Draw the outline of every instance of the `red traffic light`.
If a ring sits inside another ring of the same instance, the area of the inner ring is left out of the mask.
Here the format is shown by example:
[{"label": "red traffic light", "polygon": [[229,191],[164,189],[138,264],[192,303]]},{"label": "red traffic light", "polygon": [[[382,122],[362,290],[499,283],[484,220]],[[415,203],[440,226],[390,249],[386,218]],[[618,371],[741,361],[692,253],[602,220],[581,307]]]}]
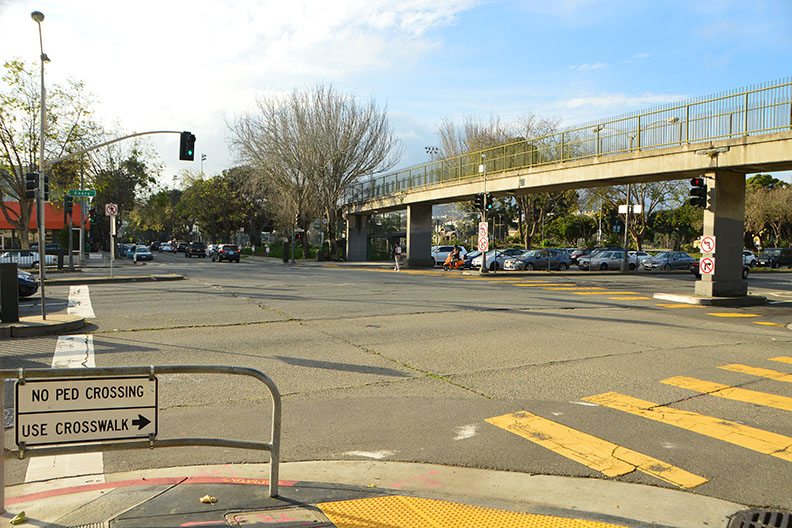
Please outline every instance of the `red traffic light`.
[{"label": "red traffic light", "polygon": [[702,187],[706,186],[706,180],[703,178],[699,177],[697,178],[692,178],[690,181],[690,185],[696,187]]}]

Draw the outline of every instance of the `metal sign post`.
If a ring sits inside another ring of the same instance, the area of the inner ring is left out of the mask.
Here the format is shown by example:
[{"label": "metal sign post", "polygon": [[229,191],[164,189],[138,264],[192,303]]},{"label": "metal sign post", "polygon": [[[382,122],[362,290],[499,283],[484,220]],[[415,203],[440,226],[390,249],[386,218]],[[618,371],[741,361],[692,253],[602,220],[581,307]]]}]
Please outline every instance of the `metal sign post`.
[{"label": "metal sign post", "polygon": [[[486,154],[481,154],[482,162],[479,167],[479,171],[483,176],[483,208],[481,212],[481,217],[480,224],[486,224],[487,220],[486,218],[487,204],[486,171]],[[480,274],[488,274],[489,270],[486,264],[486,258],[488,247],[482,250],[481,259]]]},{"label": "metal sign post", "polygon": [[111,278],[113,278],[114,267],[115,249],[114,241],[116,233],[116,217],[118,210],[117,204],[105,204],[105,212],[107,216],[110,216],[110,256]]}]

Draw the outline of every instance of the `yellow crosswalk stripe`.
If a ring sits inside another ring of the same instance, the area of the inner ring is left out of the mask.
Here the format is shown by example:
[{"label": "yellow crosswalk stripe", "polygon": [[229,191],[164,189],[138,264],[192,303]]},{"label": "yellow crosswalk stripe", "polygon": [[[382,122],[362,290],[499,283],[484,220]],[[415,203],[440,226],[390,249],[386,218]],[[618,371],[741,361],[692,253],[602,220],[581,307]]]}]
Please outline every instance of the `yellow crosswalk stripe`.
[{"label": "yellow crosswalk stripe", "polygon": [[785,327],[787,326],[782,324],[771,322],[754,321],[754,324],[764,325],[767,326]]},{"label": "yellow crosswalk stripe", "polygon": [[771,361],[774,361],[788,363],[792,364],[792,357],[780,356],[781,357],[770,358]]},{"label": "yellow crosswalk stripe", "polygon": [[647,300],[651,299],[649,297],[633,296],[628,296],[624,297],[609,297],[609,299],[616,300]]},{"label": "yellow crosswalk stripe", "polygon": [[570,283],[516,283],[513,285],[521,287],[532,287],[553,286],[570,286]]},{"label": "yellow crosswalk stripe", "polygon": [[788,382],[792,383],[792,374],[785,373],[783,372],[740,364],[731,364],[718,367],[725,370],[757,376],[780,381]]},{"label": "yellow crosswalk stripe", "polygon": [[792,462],[792,438],[782,435],[733,422],[689,411],[680,410],[613,392],[583,398],[583,400],[684,429],[755,451]]},{"label": "yellow crosswalk stripe", "polygon": [[709,480],[662,461],[541,417],[525,411],[519,412],[486,419],[485,421],[529,440],[556,453],[580,463],[611,477],[619,476],[637,470],[682,488],[692,488]]},{"label": "yellow crosswalk stripe", "polygon": [[581,295],[638,295],[638,292],[626,291],[603,291],[601,292],[573,292],[574,294]]},{"label": "yellow crosswalk stripe", "polygon": [[656,306],[667,308],[688,308],[696,306],[697,305],[685,304],[657,304]]},{"label": "yellow crosswalk stripe", "polygon": [[759,317],[759,315],[755,314],[730,313],[708,313],[705,315],[728,318],[746,318]]},{"label": "yellow crosswalk stripe", "polygon": [[[548,287],[543,289],[549,290],[568,291],[574,291],[595,290],[602,290],[605,288],[599,287],[584,287],[568,285],[558,285],[558,287]],[[553,286],[555,285],[550,285]]]},{"label": "yellow crosswalk stripe", "polygon": [[707,381],[681,376],[661,380],[661,383],[714,396],[732,400],[775,408],[788,411],[792,411],[792,398],[783,396],[744,389]]}]

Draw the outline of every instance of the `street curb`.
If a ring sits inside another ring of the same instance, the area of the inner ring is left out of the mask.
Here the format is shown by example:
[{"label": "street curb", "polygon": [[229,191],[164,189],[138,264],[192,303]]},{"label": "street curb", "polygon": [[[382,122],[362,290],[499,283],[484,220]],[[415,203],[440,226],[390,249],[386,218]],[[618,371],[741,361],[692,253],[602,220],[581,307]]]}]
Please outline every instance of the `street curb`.
[{"label": "street curb", "polygon": [[52,279],[47,279],[45,282],[46,285],[68,285],[91,284],[124,283],[122,282],[161,282],[168,281],[185,280],[185,276],[177,274],[169,274],[167,275],[124,276],[118,277],[76,277]]},{"label": "street curb", "polygon": [[45,335],[59,334],[73,331],[81,329],[85,326],[86,322],[85,318],[77,316],[65,314],[50,314],[45,321],[40,315],[34,316],[21,317],[19,322],[11,323],[5,323],[0,326],[0,337],[33,337]]}]

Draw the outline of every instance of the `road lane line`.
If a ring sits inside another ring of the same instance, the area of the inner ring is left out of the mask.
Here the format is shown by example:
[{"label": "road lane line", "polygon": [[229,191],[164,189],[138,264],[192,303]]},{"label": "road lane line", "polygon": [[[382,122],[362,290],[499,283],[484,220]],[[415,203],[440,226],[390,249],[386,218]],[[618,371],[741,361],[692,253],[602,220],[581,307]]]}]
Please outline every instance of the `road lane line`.
[{"label": "road lane line", "polygon": [[[59,479],[81,475],[86,476],[77,483],[90,483],[105,482],[103,463],[103,454],[99,452],[79,454],[33,457],[29,460],[25,478],[25,482]],[[95,367],[93,340],[91,335],[82,334],[78,335],[59,336],[52,362],[52,368],[88,368]],[[70,479],[69,485],[74,485],[75,481]]]},{"label": "road lane line", "polygon": [[513,433],[563,456],[580,463],[611,477],[619,476],[637,470],[682,488],[692,488],[709,480],[662,461],[541,417],[525,411],[486,419],[485,421]]},{"label": "road lane line", "polygon": [[762,325],[767,326],[786,327],[786,325],[772,322],[770,322],[754,321],[754,324]]},{"label": "road lane line", "polygon": [[746,318],[759,317],[759,315],[755,314],[730,313],[729,313],[707,313],[706,315],[718,317],[731,318]]},{"label": "road lane line", "polygon": [[626,291],[604,291],[600,292],[571,292],[577,295],[639,295],[638,292]]},{"label": "road lane line", "polygon": [[790,374],[770,369],[767,369],[740,364],[728,364],[730,365],[719,366],[718,368],[731,371],[775,380],[792,383],[792,374]]},{"label": "road lane line", "polygon": [[657,304],[655,305],[659,307],[670,308],[689,308],[694,307],[697,305],[687,304]]},{"label": "road lane line", "polygon": [[770,358],[771,361],[775,361],[780,362],[792,364],[792,357],[780,356],[781,357]]},{"label": "road lane line", "polygon": [[680,410],[613,392],[583,398],[584,400],[617,410],[680,428],[778,458],[792,462],[792,438],[779,434],[751,427],[734,422],[689,411]]},{"label": "road lane line", "polygon": [[[554,286],[571,286],[571,283],[539,283],[521,282],[519,283],[515,283],[514,286],[527,287],[533,287]],[[548,287],[544,289],[549,289]]]},{"label": "road lane line", "polygon": [[649,297],[635,296],[627,296],[623,297],[609,297],[609,299],[616,300],[647,300],[651,299]]},{"label": "road lane line", "polygon": [[605,288],[599,287],[591,287],[569,286],[562,286],[558,287],[548,287],[543,289],[547,290],[558,291],[575,291],[596,290],[602,290]]},{"label": "road lane line", "polygon": [[70,288],[67,309],[67,314],[74,315],[88,319],[89,318],[96,318],[92,307],[89,293],[89,289],[87,285],[70,286]]},{"label": "road lane line", "polygon": [[661,380],[661,383],[710,395],[727,399],[785,410],[792,411],[792,398],[788,397],[739,388],[712,382],[682,376],[679,376]]}]

